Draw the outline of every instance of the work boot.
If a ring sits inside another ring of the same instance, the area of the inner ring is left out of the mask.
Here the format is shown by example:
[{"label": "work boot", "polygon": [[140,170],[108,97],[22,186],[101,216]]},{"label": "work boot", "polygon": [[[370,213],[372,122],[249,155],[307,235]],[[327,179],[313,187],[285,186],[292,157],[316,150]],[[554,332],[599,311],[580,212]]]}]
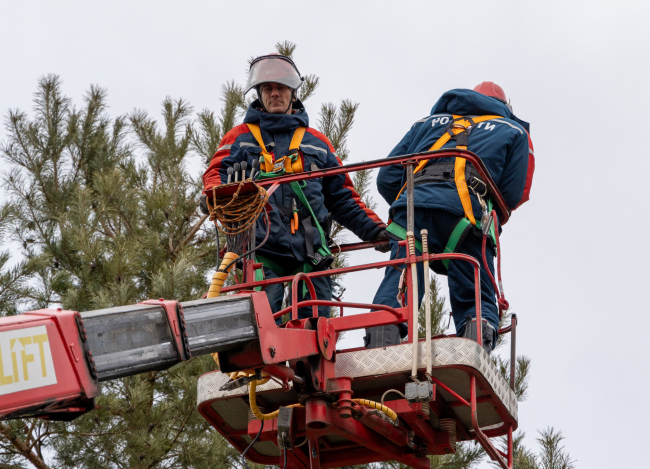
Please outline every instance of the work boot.
[{"label": "work boot", "polygon": [[[496,331],[487,320],[482,319],[482,334],[483,348],[489,356],[496,343]],[[470,322],[465,324],[465,327],[461,335],[461,337],[470,339],[477,342],[477,333],[476,320],[474,317]]]},{"label": "work boot", "polygon": [[400,344],[400,328],[396,325],[386,325],[366,329],[366,335],[364,338],[364,346],[368,349],[390,346]]}]

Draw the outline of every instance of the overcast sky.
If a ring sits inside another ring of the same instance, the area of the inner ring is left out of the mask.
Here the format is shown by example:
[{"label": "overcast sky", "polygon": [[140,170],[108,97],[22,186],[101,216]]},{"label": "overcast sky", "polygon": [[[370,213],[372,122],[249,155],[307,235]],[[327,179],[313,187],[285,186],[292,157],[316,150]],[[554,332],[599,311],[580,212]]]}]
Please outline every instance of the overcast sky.
[{"label": "overcast sky", "polygon": [[[220,88],[227,80],[245,81],[247,58],[271,52],[276,41],[290,40],[299,45],[294,57],[301,73],[321,76],[321,87],[306,104],[313,127],[321,104],[348,98],[361,103],[349,142],[352,162],[385,157],[414,121],[427,115],[440,94],[452,88],[471,87],[486,79],[502,85],[519,117],[530,122],[537,163],[530,201],[514,213],[502,236],[505,295],[520,319],[518,350],[532,358],[532,377],[528,401],[520,404],[519,423],[532,447],[537,430],[550,426],[563,430],[567,449],[581,468],[641,467],[650,409],[647,398],[650,318],[647,303],[649,221],[646,213],[649,173],[647,137],[650,96],[648,2],[547,1],[374,2],[213,2],[114,1],[110,2],[1,2],[0,7],[0,111],[4,117],[10,107],[30,111],[38,77],[51,72],[62,76],[65,91],[78,104],[91,83],[108,89],[111,115],[118,116],[139,107],[157,115],[164,96],[187,99],[198,109],[220,110]],[[346,300],[370,301],[382,273],[347,276]],[[381,202],[377,213],[386,220],[388,206]],[[354,261],[373,261],[372,255],[357,256]],[[346,339],[355,346],[360,340],[360,334]]]}]

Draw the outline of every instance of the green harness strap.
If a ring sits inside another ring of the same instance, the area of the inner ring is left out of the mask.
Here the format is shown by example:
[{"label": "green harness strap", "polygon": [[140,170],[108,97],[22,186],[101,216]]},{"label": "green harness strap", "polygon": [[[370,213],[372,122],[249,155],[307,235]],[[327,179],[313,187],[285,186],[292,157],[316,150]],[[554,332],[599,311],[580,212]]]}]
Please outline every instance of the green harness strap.
[{"label": "green harness strap", "polygon": [[[299,182],[290,182],[289,185],[300,201],[308,210],[313,221],[319,233],[321,242],[321,246],[317,251],[321,258],[315,258],[310,261],[303,264],[304,265],[287,275],[294,275],[300,272],[308,273],[312,271],[313,267],[319,263],[324,257],[332,255],[327,246],[327,240],[324,232],[314,213],[308,200],[303,192]],[[260,262],[280,276],[284,276],[288,274],[285,269],[275,262],[263,256],[256,254],[256,262]],[[262,280],[263,276],[262,269],[256,271],[255,281]],[[303,282],[303,296],[307,295],[308,291],[307,284]],[[255,288],[259,291],[260,287]]]},{"label": "green harness strap", "polygon": [[[391,233],[405,241],[407,232],[405,228],[393,221],[387,226],[386,231]],[[416,237],[415,242],[416,248],[422,253],[422,244]]]},{"label": "green harness strap", "polygon": [[[462,218],[457,224],[451,234],[443,252],[444,254],[449,253],[454,253],[458,245],[459,241],[463,238],[466,233],[472,226],[472,225],[468,218]],[[450,260],[449,259],[445,259],[441,261],[445,268],[448,269]]]},{"label": "green harness strap", "polygon": [[[313,221],[319,233],[322,247],[317,250],[320,258],[315,257],[309,262],[304,263],[301,267],[287,275],[294,275],[300,272],[309,273],[325,256],[331,256],[331,251],[328,249],[326,236],[315,215],[308,200],[301,189],[306,185],[306,181],[303,186],[302,187],[298,181],[289,183],[289,185],[300,201],[308,210]],[[266,172],[262,170],[262,164],[265,163],[263,154],[266,153],[267,157],[272,158],[265,150],[265,146],[258,126],[247,124],[262,149],[262,154],[260,157],[260,169],[255,179],[263,179],[281,176],[287,173],[284,165],[280,167],[276,165],[272,171]],[[270,269],[279,276],[286,276],[287,272],[284,268],[275,262],[263,256],[256,254],[255,258],[257,263],[261,263]],[[293,149],[298,150],[305,131],[305,127],[299,127],[294,133],[291,141],[289,151]],[[263,269],[257,269],[255,272],[255,281],[263,280]],[[287,157],[291,159],[291,166],[299,158],[298,153],[295,152]],[[305,282],[303,282],[303,296],[306,296],[308,290]],[[259,291],[262,287],[256,287],[255,290]],[[302,164],[299,170],[302,171]]]},{"label": "green harness strap", "polygon": [[[457,224],[451,234],[444,249],[443,253],[452,253],[456,248],[460,240],[468,229],[473,227],[467,218],[462,218]],[[406,240],[406,229],[393,221],[387,226],[386,230],[403,240]],[[421,254],[422,250],[422,245],[419,240],[415,239],[415,244],[417,249]],[[448,269],[449,263],[449,258],[441,261],[445,268]]]},{"label": "green harness strap", "polygon": [[[319,234],[321,242],[321,248],[318,249],[318,253],[323,257],[331,255],[331,251],[327,248],[327,240],[324,232],[314,213],[308,200],[304,194],[300,185],[298,181],[289,183],[291,188],[294,192],[300,201],[308,210],[312,219],[314,222]],[[321,261],[317,259],[313,259],[312,262],[315,266],[317,264]]]},{"label": "green harness strap", "polygon": [[[468,230],[472,228],[471,222],[465,217],[457,223],[452,232],[443,251],[444,254],[455,252],[461,239],[463,239]],[[386,230],[403,240],[406,239],[407,230],[393,221],[388,225]],[[489,234],[494,243],[494,247],[496,245],[494,226],[492,223]],[[422,246],[420,241],[415,239],[416,248],[422,253]],[[445,268],[449,269],[449,259],[440,260]],[[487,201],[488,213],[491,213],[492,209],[492,204],[490,200]],[[477,221],[477,228],[480,229],[480,221]]]},{"label": "green harness strap", "polygon": [[[313,268],[311,264],[307,263],[302,264],[302,266],[292,272],[288,272],[279,264],[268,258],[256,253],[255,260],[257,263],[261,263],[266,267],[273,271],[277,275],[281,277],[289,275],[294,275],[300,272],[309,273]],[[255,272],[255,281],[260,281],[264,279],[263,274],[263,269],[257,269]],[[303,298],[307,295],[308,291],[307,284],[303,282]],[[256,287],[255,290],[260,291],[262,287]]]}]

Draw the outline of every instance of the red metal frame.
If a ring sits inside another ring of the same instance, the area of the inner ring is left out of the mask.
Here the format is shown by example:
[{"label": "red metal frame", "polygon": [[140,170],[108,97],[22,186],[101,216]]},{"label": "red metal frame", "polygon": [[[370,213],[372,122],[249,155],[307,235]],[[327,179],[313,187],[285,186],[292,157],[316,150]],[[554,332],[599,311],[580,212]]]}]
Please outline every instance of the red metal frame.
[{"label": "red metal frame", "polygon": [[[100,395],[99,376],[80,313],[59,308],[33,311],[0,319],[0,364],[12,363],[11,376],[5,367],[0,366],[0,419],[31,417],[69,421],[94,408],[94,398]],[[191,359],[182,306],[176,301],[160,299],[144,301],[140,304],[161,306],[165,311],[173,339],[173,345],[178,354],[178,362]],[[13,350],[21,344],[20,350]],[[40,347],[35,351],[37,342]],[[31,351],[25,350],[28,345]],[[40,363],[41,369],[35,365]]]},{"label": "red metal frame", "polygon": [[[1,396],[2,402],[0,418],[4,419],[34,415],[45,419],[62,420],[71,420],[93,408],[94,404],[93,399],[101,393],[94,369],[92,357],[84,343],[85,331],[78,312],[64,311],[59,308],[34,311],[15,316],[3,318],[1,333],[30,336],[29,331],[35,328],[44,328],[48,338],[41,345],[39,357],[21,351],[22,375],[14,368],[11,378],[25,387],[19,392],[11,392]],[[45,363],[51,360],[55,379],[54,383],[40,386],[35,376],[25,375],[27,363],[39,359],[45,376],[49,375]],[[7,344],[0,344],[5,346],[3,352],[9,351]],[[34,381],[34,385],[30,386],[30,381]],[[7,375],[7,370],[2,374]]]},{"label": "red metal frame", "polygon": [[[352,378],[336,377],[334,364],[337,355],[351,352],[335,350],[337,334],[344,331],[405,322],[412,326],[418,317],[418,308],[410,300],[402,307],[311,299],[299,302],[297,293],[301,281],[305,282],[312,298],[316,297],[311,279],[378,268],[404,266],[408,291],[413,291],[411,271],[417,262],[451,259],[470,262],[474,270],[477,329],[477,342],[481,346],[480,262],[472,257],[461,254],[425,254],[421,256],[410,255],[406,258],[254,282],[247,282],[261,265],[247,259],[243,260],[244,282],[221,290],[249,296],[252,303],[259,339],[239,348],[219,353],[220,365],[223,372],[257,369],[277,380],[285,390],[290,390],[290,382],[304,390],[304,408],[294,408],[295,437],[304,437],[305,445],[286,454],[290,468],[327,468],[389,460],[396,460],[411,467],[429,468],[428,454],[447,454],[455,450],[448,433],[432,428],[422,403],[410,403],[403,399],[385,403],[399,415],[399,425],[393,425],[353,400]],[[16,343],[34,344],[30,340],[43,340],[43,331],[47,331],[48,348],[56,359],[49,359],[58,378],[56,382],[30,388],[4,395],[1,417],[10,418],[30,412],[45,418],[72,419],[93,407],[93,398],[100,393],[92,356],[86,345],[85,331],[78,312],[42,310],[3,320],[0,339],[10,341],[0,352],[12,354],[12,377],[3,370],[0,385],[19,380],[18,358],[22,364],[24,382],[28,381],[27,364],[34,360],[32,346],[30,353],[13,348]],[[470,401],[434,377],[436,391],[429,407],[438,415],[453,415],[451,408],[468,407],[471,414],[471,430],[457,420],[459,440],[476,439],[503,469],[512,468],[512,431],[518,426],[478,370],[463,366],[450,366],[467,373],[470,384]],[[458,149],[409,155],[280,177],[258,182],[272,193],[281,183],[318,178],[396,164],[411,166],[422,160],[457,157],[470,161],[485,182],[502,214],[502,225],[508,220],[509,210],[479,157],[469,152]],[[254,437],[262,424],[261,441],[274,441],[277,437],[277,419],[264,422],[251,421],[246,430],[234,430],[216,413],[209,401],[199,406],[199,411],[242,453],[248,445],[243,436]],[[180,361],[190,358],[182,311],[175,301],[149,300],[144,303],[162,305],[166,311]],[[256,288],[292,281],[292,306],[273,315],[264,292],[252,291]],[[483,432],[479,427],[478,409],[480,404],[493,406],[503,425]],[[342,313],[336,318],[317,317],[319,305],[339,307]],[[382,243],[374,241],[341,246],[337,252],[346,252],[373,247]],[[277,458],[260,455],[253,447],[247,454],[251,460],[265,464],[278,463]],[[494,447],[489,438],[504,435],[508,437],[508,452],[504,454]],[[343,316],[343,307],[369,309],[368,313]],[[298,319],[298,308],[312,306],[312,318]],[[208,192],[222,196],[239,188],[238,184]],[[291,311],[291,320],[280,326],[276,325],[275,318]],[[517,322],[513,315],[512,361],[514,366],[515,333]],[[37,327],[39,336],[18,337]],[[371,397],[367,387],[354,398]],[[409,327],[408,343],[414,343],[413,327]],[[454,400],[447,402],[440,391],[450,394]],[[329,442],[328,437],[337,437],[346,443]],[[241,190],[249,191],[253,184],[245,183]]]},{"label": "red metal frame", "polygon": [[[286,385],[289,379],[284,366],[279,370],[271,368],[289,360],[292,368],[300,361],[311,369],[311,380],[308,384],[317,393],[306,397],[305,409],[294,408],[298,427],[296,437],[306,437],[304,448],[287,454],[289,468],[325,468],[395,459],[412,467],[429,468],[427,454],[446,454],[453,451],[448,435],[429,426],[421,405],[401,400],[387,402],[417,438],[418,448],[403,426],[395,427],[352,402],[350,384],[334,376],[334,361],[338,352],[334,351],[335,335],[339,332],[405,322],[417,321],[417,308],[409,300],[403,308],[392,308],[388,306],[312,299],[299,302],[297,295],[300,280],[305,282],[312,298],[316,296],[310,279],[402,265],[407,270],[406,281],[411,292],[411,266],[417,262],[451,259],[470,262],[474,270],[477,329],[477,343],[482,346],[481,320],[480,263],[473,257],[461,254],[425,254],[421,256],[410,255],[405,258],[245,283],[223,288],[222,292],[238,292],[252,296],[260,335],[259,344],[246,350],[234,350],[219,354],[222,370],[226,372],[261,367],[264,372],[280,379]],[[471,413],[472,428],[458,427],[462,439],[476,439],[491,457],[504,469],[512,468],[512,431],[518,425],[492,392],[477,399],[477,379],[483,391],[491,389],[480,373],[467,367],[455,367],[466,372],[470,380],[470,396],[469,401],[437,379],[432,379],[438,389],[445,391],[457,400],[445,403],[439,393],[431,406],[432,411],[461,406],[468,407]],[[479,157],[473,153],[461,150],[445,150],[410,155],[279,177],[258,182],[270,192],[283,183],[324,177],[396,164],[411,165],[426,159],[461,157],[469,161],[480,174],[502,214],[501,224],[505,224],[510,216],[507,206]],[[292,281],[292,305],[272,315],[263,292],[252,292],[255,288]],[[241,438],[243,433],[230,429],[209,404],[204,403],[198,409],[240,452],[248,446]],[[491,403],[504,423],[501,427],[483,432],[479,427],[478,403]],[[277,435],[276,419],[264,423],[260,441],[274,441]],[[318,318],[317,307],[321,305],[341,308],[341,316],[333,318]],[[374,247],[383,242],[373,241],[340,246],[335,251],[347,252]],[[353,443],[345,448],[335,446],[328,449],[324,439],[328,435],[338,435]],[[253,461],[264,464],[278,464],[276,457],[262,456],[251,448],[246,455]],[[502,454],[488,438],[504,435],[508,438],[508,454]],[[247,279],[253,278],[252,271],[261,265],[247,259],[244,264]],[[368,309],[369,313],[343,316],[342,307]],[[312,319],[298,319],[298,308],[312,306]],[[260,429],[260,421],[251,421],[246,431],[252,439]],[[291,321],[277,327],[274,319],[291,312]],[[333,405],[319,396],[319,392],[338,396],[337,402]],[[498,332],[505,333],[516,328],[516,317],[511,326]],[[415,341],[410,324],[408,343]]]},{"label": "red metal frame", "polygon": [[[399,164],[405,165],[418,163],[423,160],[429,160],[460,157],[465,159],[471,163],[487,186],[490,193],[502,214],[500,222],[502,226],[508,221],[511,212],[484,164],[478,155],[466,150],[452,149],[430,151],[363,162],[350,164],[338,167],[287,175],[256,181],[257,186],[269,187],[268,192],[273,191],[281,184],[319,178],[363,170],[384,167]],[[206,190],[207,195],[212,190]]]}]

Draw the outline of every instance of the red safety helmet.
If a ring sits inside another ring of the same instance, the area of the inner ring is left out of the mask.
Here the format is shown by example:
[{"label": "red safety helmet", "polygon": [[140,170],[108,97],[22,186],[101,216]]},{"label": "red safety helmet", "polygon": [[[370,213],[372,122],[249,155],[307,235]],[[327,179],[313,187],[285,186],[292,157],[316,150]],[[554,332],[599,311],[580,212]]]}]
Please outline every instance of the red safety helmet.
[{"label": "red safety helmet", "polygon": [[274,53],[258,57],[253,60],[250,66],[248,80],[246,87],[246,93],[264,83],[277,83],[286,86],[295,92],[302,84],[303,80],[297,68],[291,59],[281,54]]},{"label": "red safety helmet", "polygon": [[509,109],[512,113],[512,108],[511,104],[507,101],[506,95],[504,91],[500,86],[495,83],[491,81],[484,81],[475,87],[473,90],[487,96],[492,97],[504,103]]},{"label": "red safety helmet", "polygon": [[497,99],[507,104],[507,99],[504,90],[500,86],[495,83],[491,81],[485,81],[474,87],[473,90],[480,93]]}]

